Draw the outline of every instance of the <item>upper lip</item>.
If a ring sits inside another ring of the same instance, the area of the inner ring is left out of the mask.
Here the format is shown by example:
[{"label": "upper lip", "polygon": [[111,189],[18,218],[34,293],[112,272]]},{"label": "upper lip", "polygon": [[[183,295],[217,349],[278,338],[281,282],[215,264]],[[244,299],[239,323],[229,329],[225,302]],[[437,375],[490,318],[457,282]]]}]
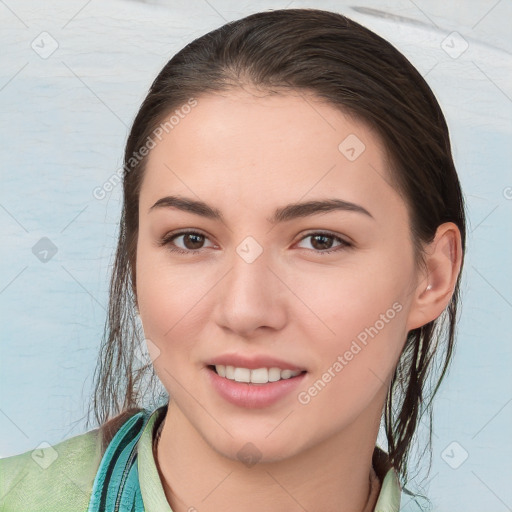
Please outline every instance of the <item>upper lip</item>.
[{"label": "upper lip", "polygon": [[251,369],[266,368],[271,368],[276,367],[282,369],[282,370],[287,369],[294,371],[304,371],[304,369],[293,364],[271,356],[263,355],[257,355],[247,356],[239,354],[225,354],[216,357],[208,361],[206,365],[220,365]]}]

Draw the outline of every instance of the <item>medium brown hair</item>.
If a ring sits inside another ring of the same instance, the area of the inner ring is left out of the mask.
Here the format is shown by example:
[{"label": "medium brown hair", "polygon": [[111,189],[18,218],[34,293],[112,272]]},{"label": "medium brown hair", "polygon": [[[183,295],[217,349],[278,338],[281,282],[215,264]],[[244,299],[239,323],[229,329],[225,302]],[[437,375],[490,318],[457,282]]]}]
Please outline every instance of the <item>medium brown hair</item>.
[{"label": "medium brown hair", "polygon": [[[134,159],[159,124],[177,108],[202,95],[249,85],[269,93],[307,92],[361,121],[377,133],[384,144],[393,185],[403,198],[409,210],[411,235],[419,262],[422,263],[422,247],[433,240],[438,226],[445,222],[454,222],[460,230],[463,254],[465,247],[465,214],[462,192],[452,158],[447,124],[434,94],[414,66],[388,42],[368,29],[341,14],[313,9],[290,9],[257,13],[227,24],[191,42],[171,59],[156,77],[135,119],[126,143],[124,163],[124,198],[115,263],[112,276],[108,317],[98,363],[92,409],[96,420],[100,425],[121,411],[142,405],[142,384],[146,376],[155,377],[151,364],[136,368],[133,352],[141,340],[135,319],[136,304],[135,263],[138,229],[139,193],[147,158]],[[407,482],[407,462],[413,436],[425,411],[430,421],[430,447],[432,431],[432,400],[449,366],[454,348],[460,273],[450,302],[440,318],[408,333],[403,351],[392,379],[384,410],[384,421],[390,461],[403,480]]]}]

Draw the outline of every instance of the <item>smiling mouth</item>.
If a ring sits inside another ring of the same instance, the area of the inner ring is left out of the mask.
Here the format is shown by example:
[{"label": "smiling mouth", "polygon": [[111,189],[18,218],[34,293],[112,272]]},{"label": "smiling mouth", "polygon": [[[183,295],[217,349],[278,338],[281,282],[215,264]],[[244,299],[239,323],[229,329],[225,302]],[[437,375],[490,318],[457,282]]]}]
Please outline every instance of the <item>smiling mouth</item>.
[{"label": "smiling mouth", "polygon": [[307,372],[305,371],[294,371],[287,369],[281,369],[277,367],[251,369],[226,365],[208,365],[208,368],[219,376],[234,382],[251,385],[260,385],[292,379]]}]

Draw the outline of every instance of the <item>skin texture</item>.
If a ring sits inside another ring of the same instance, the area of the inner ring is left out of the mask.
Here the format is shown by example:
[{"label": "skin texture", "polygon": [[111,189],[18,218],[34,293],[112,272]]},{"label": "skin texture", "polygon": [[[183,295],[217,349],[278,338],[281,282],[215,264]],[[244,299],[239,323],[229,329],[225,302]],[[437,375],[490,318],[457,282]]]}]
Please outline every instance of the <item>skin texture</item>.
[{"label": "skin texture", "polygon": [[[389,383],[409,331],[438,317],[450,300],[460,266],[460,235],[454,223],[443,224],[426,252],[426,271],[415,263],[407,206],[392,185],[381,141],[371,129],[329,105],[301,92],[272,95],[245,88],[197,97],[198,104],[150,152],[140,194],[136,278],[138,307],[145,333],[153,349],[155,371],[172,397],[158,448],[157,461],[166,496],[174,512],[191,510],[210,511],[362,511],[368,504],[371,459]],[[295,391],[270,407],[250,410],[227,403],[209,384],[206,361],[221,354],[271,355],[308,371],[298,391],[307,391],[349,349],[356,337],[380,319],[385,325],[352,357],[308,403],[301,403]],[[268,221],[275,209],[291,203],[338,198],[355,203],[369,211],[372,217],[349,211],[331,211],[274,224]],[[224,222],[169,208],[150,208],[159,199],[170,194],[203,201],[222,212]],[[171,252],[172,244],[159,246],[159,239],[182,228],[200,231],[206,239],[175,238],[173,244],[190,254]],[[337,146],[352,133],[366,146],[353,162]],[[250,235],[264,251],[250,264],[235,250]],[[257,449],[260,462],[248,468],[236,455],[250,441]],[[333,237],[316,242],[310,235],[325,230],[352,244],[349,248]],[[320,254],[330,249],[340,249],[330,254]]]}]

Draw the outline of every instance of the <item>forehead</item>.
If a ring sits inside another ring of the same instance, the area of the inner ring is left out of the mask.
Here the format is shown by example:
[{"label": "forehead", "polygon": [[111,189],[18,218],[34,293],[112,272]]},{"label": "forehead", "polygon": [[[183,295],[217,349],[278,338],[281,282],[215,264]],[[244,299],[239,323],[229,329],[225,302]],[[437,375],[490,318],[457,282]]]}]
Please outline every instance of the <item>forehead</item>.
[{"label": "forehead", "polygon": [[378,201],[385,207],[400,206],[401,200],[391,184],[384,147],[380,139],[371,128],[324,101],[305,93],[270,94],[237,89],[196,97],[197,105],[174,117],[174,124],[168,126],[149,154],[141,190],[140,205],[148,207],[166,193],[198,197],[222,209],[241,202],[248,207],[258,204],[271,206],[297,201],[307,195],[312,198],[338,196],[346,200],[368,205]]}]

